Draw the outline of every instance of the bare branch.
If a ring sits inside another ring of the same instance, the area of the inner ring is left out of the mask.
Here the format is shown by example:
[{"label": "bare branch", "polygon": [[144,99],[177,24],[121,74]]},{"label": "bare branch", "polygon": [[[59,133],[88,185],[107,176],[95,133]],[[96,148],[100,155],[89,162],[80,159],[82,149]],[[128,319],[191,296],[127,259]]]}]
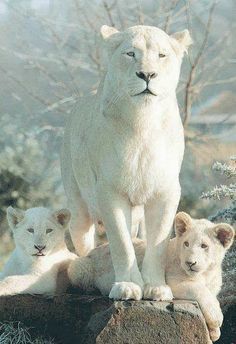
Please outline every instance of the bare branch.
[{"label": "bare branch", "polygon": [[235,77],[227,78],[229,79],[224,79],[216,80],[208,81],[202,84],[202,88],[203,87],[211,85],[216,85],[230,83],[234,83],[236,80],[236,75]]},{"label": "bare branch", "polygon": [[141,6],[140,0],[136,0],[137,6],[136,6],[138,17],[138,22],[140,25],[144,25],[144,16]]},{"label": "bare branch", "polygon": [[50,105],[44,110],[40,113],[45,113],[51,111],[52,111],[59,108],[62,104],[63,105],[67,103],[72,103],[73,105],[76,101],[76,97],[70,96],[71,97],[64,98]]},{"label": "bare branch", "polygon": [[117,1],[116,5],[116,9],[120,24],[120,28],[124,30],[126,25],[125,26],[125,21],[122,15],[119,3]]},{"label": "bare branch", "polygon": [[109,19],[110,25],[113,27],[115,27],[115,24],[112,16],[111,11],[115,3],[109,7],[106,1],[104,0],[103,3],[104,8]]},{"label": "bare branch", "polygon": [[[61,56],[59,56],[60,61],[61,61],[65,68],[72,82],[73,90],[75,94],[79,94],[79,92],[78,87],[73,74],[72,73],[70,69],[70,67],[67,61]],[[53,38],[54,38],[54,42],[56,47],[58,51],[59,53],[60,51],[59,44],[61,43],[61,39],[55,31],[51,26],[44,22],[51,33]]]},{"label": "bare branch", "polygon": [[185,99],[185,106],[183,124],[185,128],[188,124],[191,114],[192,100],[193,92],[192,88],[192,84],[195,78],[196,70],[199,64],[204,53],[206,44],[207,44],[213,17],[214,10],[216,5],[216,0],[214,0],[211,7],[209,11],[208,19],[205,32],[204,38],[200,47],[198,51],[198,53],[194,61],[193,61],[186,86]]},{"label": "bare branch", "polygon": [[168,13],[163,29],[164,31],[168,33],[172,20],[173,11],[174,11],[179,1],[180,0],[172,0]]},{"label": "bare branch", "polygon": [[29,95],[36,100],[42,104],[46,106],[50,106],[50,103],[43,98],[39,97],[38,94],[33,93],[31,90],[26,87],[24,83],[23,83],[19,80],[10,72],[1,66],[0,65],[0,70],[12,80],[17,84]]},{"label": "bare branch", "polygon": [[60,82],[42,65],[37,62],[31,60],[27,62],[30,64],[28,65],[34,66],[32,67],[36,68],[43,74],[51,81],[55,84],[58,85],[60,84],[60,87],[64,88],[62,89],[67,89],[67,87],[64,82],[60,81]]}]

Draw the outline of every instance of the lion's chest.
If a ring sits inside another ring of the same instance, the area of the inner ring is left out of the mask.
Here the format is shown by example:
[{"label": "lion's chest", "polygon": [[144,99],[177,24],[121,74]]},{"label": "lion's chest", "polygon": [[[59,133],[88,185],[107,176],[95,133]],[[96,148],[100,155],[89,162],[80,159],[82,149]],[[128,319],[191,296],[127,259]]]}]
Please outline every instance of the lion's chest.
[{"label": "lion's chest", "polygon": [[145,148],[141,149],[134,150],[124,158],[123,164],[124,168],[122,168],[120,178],[120,184],[123,191],[127,193],[130,199],[133,204],[143,204],[158,190],[158,186],[161,175],[161,169],[159,168],[161,159],[150,149]]},{"label": "lion's chest", "polygon": [[130,200],[134,205],[143,204],[162,188],[165,182],[165,174],[167,162],[166,160],[167,154],[163,140],[161,139],[155,142],[144,141],[144,142],[134,139],[135,140],[130,140],[122,147],[116,147],[116,157],[111,176],[111,182],[115,184],[121,192],[127,195]]}]

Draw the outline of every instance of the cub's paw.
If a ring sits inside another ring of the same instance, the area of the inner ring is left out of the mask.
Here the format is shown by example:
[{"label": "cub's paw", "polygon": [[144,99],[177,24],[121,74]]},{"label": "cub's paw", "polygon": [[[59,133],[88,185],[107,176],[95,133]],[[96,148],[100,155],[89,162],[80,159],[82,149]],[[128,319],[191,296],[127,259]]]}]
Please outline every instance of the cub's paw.
[{"label": "cub's paw", "polygon": [[5,290],[3,288],[2,290],[0,286],[0,296],[6,296],[7,294]]},{"label": "cub's paw", "polygon": [[140,286],[132,282],[117,282],[115,283],[114,283],[109,295],[109,298],[116,300],[126,300],[130,299],[137,300],[141,300],[142,298],[142,290]]},{"label": "cub's paw", "polygon": [[144,287],[144,299],[149,299],[157,301],[164,301],[171,300],[173,299],[173,295],[171,290],[169,286],[167,285],[157,286],[153,286],[149,284],[146,284]]},{"label": "cub's paw", "polygon": [[211,328],[216,328],[221,327],[221,326],[223,322],[223,315],[221,309],[218,302],[213,306],[208,306],[207,313],[207,318],[206,316],[207,323],[210,329]]},{"label": "cub's paw", "polygon": [[220,337],[221,334],[220,329],[218,326],[217,328],[215,328],[209,329],[209,333],[210,337],[213,342],[217,341]]}]

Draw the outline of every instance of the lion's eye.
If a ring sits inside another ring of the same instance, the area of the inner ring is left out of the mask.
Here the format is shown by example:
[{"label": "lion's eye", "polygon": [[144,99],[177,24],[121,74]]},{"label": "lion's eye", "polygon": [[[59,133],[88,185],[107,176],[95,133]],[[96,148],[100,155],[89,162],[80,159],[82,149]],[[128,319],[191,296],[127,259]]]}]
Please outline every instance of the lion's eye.
[{"label": "lion's eye", "polygon": [[131,51],[129,52],[126,53],[126,54],[131,57],[135,57],[135,53]]},{"label": "lion's eye", "polygon": [[47,229],[46,230],[46,234],[48,234],[52,232],[54,230],[50,228],[49,228]]},{"label": "lion's eye", "polygon": [[185,241],[184,244],[186,247],[189,247],[189,242],[187,241]]},{"label": "lion's eye", "polygon": [[159,53],[159,57],[161,58],[165,58],[167,56],[165,54],[161,53]]},{"label": "lion's eye", "polygon": [[205,249],[208,248],[208,245],[207,245],[203,243],[202,245],[201,243],[201,248]]},{"label": "lion's eye", "polygon": [[34,233],[34,229],[32,228],[27,228],[27,231],[31,233]]}]

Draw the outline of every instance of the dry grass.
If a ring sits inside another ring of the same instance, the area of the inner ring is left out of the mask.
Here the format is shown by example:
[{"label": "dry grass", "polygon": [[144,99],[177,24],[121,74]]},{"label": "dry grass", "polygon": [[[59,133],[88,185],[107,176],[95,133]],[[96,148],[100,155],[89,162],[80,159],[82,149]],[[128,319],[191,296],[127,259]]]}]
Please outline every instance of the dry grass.
[{"label": "dry grass", "polygon": [[22,323],[18,322],[3,322],[5,323],[0,323],[0,343],[3,344],[55,344],[54,340],[49,339],[45,339],[41,337],[36,338],[32,338],[32,337],[29,331],[30,329],[24,326]]}]

